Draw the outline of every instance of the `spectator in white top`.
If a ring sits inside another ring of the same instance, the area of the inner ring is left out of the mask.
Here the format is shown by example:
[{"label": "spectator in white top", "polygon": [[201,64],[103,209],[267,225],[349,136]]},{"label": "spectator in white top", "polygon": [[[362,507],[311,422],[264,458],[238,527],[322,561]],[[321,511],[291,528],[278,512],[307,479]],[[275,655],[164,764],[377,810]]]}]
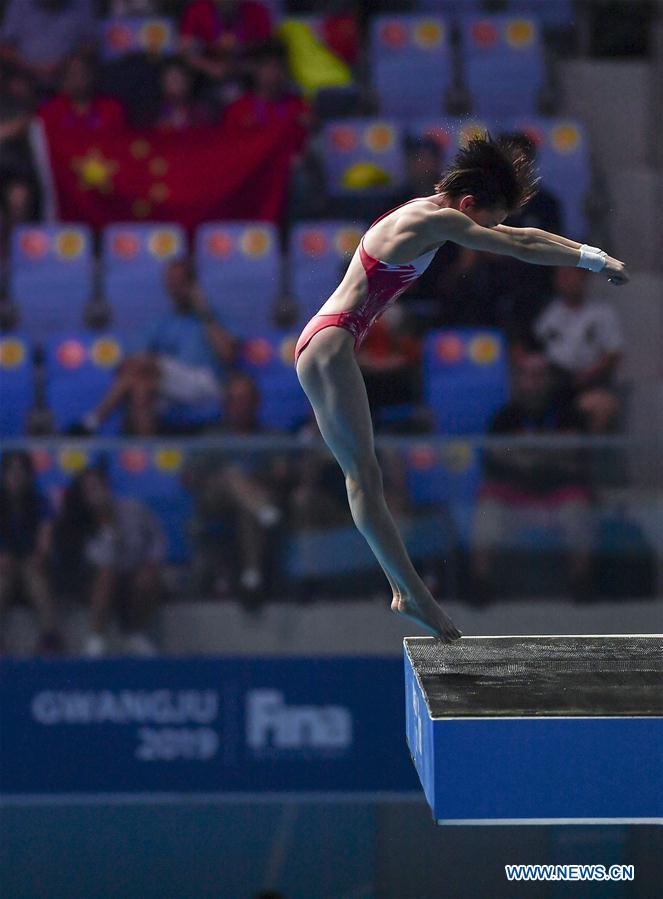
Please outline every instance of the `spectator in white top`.
[{"label": "spectator in white top", "polygon": [[559,268],[556,272],[556,296],[534,324],[535,335],[543,344],[547,358],[557,370],[561,392],[566,400],[572,401],[587,418],[590,430],[595,433],[607,432],[613,426],[619,409],[619,404],[615,389],[615,375],[622,353],[623,339],[620,325],[614,310],[609,304],[586,299],[586,271],[578,268]]}]

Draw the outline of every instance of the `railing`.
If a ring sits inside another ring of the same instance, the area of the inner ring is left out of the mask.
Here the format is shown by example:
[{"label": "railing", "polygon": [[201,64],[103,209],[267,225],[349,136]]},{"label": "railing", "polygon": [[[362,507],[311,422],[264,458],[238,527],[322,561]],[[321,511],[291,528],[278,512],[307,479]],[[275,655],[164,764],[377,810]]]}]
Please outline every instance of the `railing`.
[{"label": "railing", "polygon": [[[511,596],[571,594],[579,600],[655,595],[663,556],[663,490],[638,486],[638,458],[660,458],[660,446],[622,436],[530,435],[517,436],[437,437],[377,437],[376,446],[384,477],[385,495],[416,566],[440,597],[447,595],[480,602]],[[255,435],[144,439],[116,438],[77,440],[66,438],[2,441],[2,453],[27,448],[35,463],[37,482],[61,516],[70,481],[90,466],[102,468],[114,496],[133,496],[153,511],[164,534],[171,587],[177,594],[277,596],[359,595],[386,590],[386,582],[349,512],[342,472],[318,436]]]}]

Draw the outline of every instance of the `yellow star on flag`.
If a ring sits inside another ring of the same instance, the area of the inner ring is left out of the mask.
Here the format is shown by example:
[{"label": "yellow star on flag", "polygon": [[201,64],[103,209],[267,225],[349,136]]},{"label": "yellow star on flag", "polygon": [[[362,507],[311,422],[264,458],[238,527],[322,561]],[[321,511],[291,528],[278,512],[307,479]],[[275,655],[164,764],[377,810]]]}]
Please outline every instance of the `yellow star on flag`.
[{"label": "yellow star on flag", "polygon": [[83,157],[74,158],[71,164],[73,170],[79,175],[79,187],[83,190],[96,190],[102,193],[110,193],[112,189],[112,179],[118,168],[118,164],[112,160],[106,158],[100,150],[93,148]]}]

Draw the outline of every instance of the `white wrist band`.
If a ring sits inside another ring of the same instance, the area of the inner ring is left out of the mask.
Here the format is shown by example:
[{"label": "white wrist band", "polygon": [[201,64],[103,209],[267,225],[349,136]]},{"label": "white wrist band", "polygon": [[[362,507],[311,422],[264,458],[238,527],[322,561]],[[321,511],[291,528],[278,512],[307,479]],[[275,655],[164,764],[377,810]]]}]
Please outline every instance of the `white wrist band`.
[{"label": "white wrist band", "polygon": [[607,255],[608,254],[598,248],[592,247],[585,244],[580,247],[580,258],[576,266],[582,268],[595,272],[601,272],[606,265]]}]

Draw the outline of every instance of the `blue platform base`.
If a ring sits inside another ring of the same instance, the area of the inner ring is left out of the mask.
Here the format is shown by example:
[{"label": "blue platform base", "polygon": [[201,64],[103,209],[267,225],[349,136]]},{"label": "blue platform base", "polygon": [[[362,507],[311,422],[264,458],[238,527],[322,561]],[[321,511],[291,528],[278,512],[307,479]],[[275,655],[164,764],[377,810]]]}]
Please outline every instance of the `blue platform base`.
[{"label": "blue platform base", "polygon": [[[635,686],[644,695],[643,714],[593,714],[591,708],[575,708],[569,716],[550,706],[535,676],[531,675],[533,705],[547,710],[512,716],[500,709],[496,715],[493,701],[487,701],[485,714],[476,711],[484,684],[495,687],[495,662],[489,675],[479,674],[479,667],[452,665],[433,674],[429,657],[424,677],[417,661],[417,651],[428,651],[433,643],[444,659],[445,646],[432,638],[406,638],[404,647],[407,744],[435,821],[440,824],[464,824],[663,823],[663,718],[658,709],[646,705],[659,675],[648,667]],[[500,651],[500,641],[518,638],[462,638],[460,643],[471,648],[473,640],[493,641]],[[561,704],[569,703],[568,686],[561,686]],[[628,673],[615,664],[616,678],[628,679]],[[451,695],[458,695],[458,709],[448,706]],[[559,667],[559,678],[569,677],[569,671]],[[443,685],[436,691],[431,685],[434,680]],[[462,707],[465,694],[471,707]],[[448,691],[444,685],[445,677],[452,686]],[[604,695],[610,697],[609,683]]]}]

